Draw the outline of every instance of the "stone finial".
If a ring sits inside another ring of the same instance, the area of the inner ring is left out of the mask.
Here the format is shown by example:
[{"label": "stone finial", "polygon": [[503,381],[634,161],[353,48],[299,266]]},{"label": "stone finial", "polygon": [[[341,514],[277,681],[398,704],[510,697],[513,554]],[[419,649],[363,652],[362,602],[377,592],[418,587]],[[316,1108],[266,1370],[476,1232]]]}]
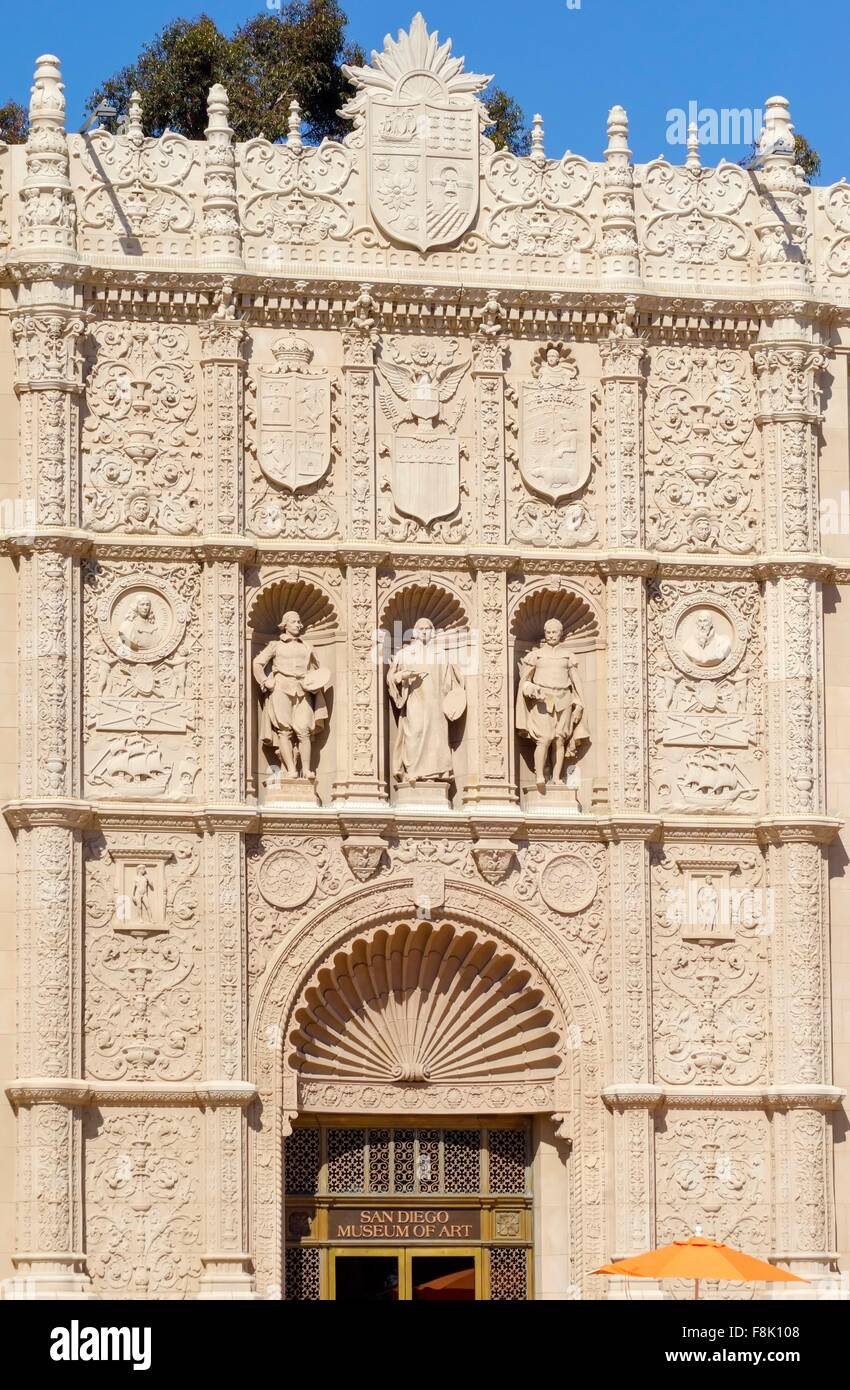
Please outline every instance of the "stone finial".
[{"label": "stone finial", "polygon": [[65,130],[65,101],[59,61],[54,55],[43,55],[37,59],[29,107],[30,129],[26,146],[26,175],[20,193],[22,207],[19,222],[23,247],[64,255],[75,252],[76,213],[69,177],[68,151]]},{"label": "stone finial", "polygon": [[209,90],[207,102],[208,124],[205,131],[206,145],[201,233],[201,248],[204,257],[214,259],[217,265],[234,269],[240,267],[242,246],[235,169],[235,155],[232,142],[233,132],[229,124],[229,99],[224,85],[214,84]]},{"label": "stone finial", "polygon": [[142,101],[141,94],[135,89],[130,95],[127,118],[123,134],[136,143],[141,143],[144,138],[142,122]]},{"label": "stone finial", "polygon": [[618,105],[610,108],[607,124],[608,144],[604,154],[602,232],[600,254],[602,274],[619,277],[637,277],[640,273],[640,265],[634,205],[634,180],[628,138],[628,118],[624,108]]},{"label": "stone finial", "polygon": [[764,158],[778,158],[785,162],[793,162],[795,145],[794,138],[794,129],[790,116],[789,104],[786,98],[778,95],[768,99],[765,106],[764,124],[759,136],[758,147],[760,155]]},{"label": "stone finial", "polygon": [[297,100],[293,99],[290,104],[288,122],[287,146],[295,151],[299,151],[303,148],[301,108]]},{"label": "stone finial", "polygon": [[64,85],[61,80],[61,71],[59,59],[53,55],[46,54],[37,58],[29,108],[30,125],[50,123],[64,128],[65,110]]},{"label": "stone finial", "polygon": [[701,168],[698,128],[695,122],[691,122],[688,127],[686,167],[698,172]]},{"label": "stone finial", "polygon": [[546,158],[544,144],[544,131],[542,115],[538,113],[533,116],[531,136],[531,159],[536,163],[544,163]]}]

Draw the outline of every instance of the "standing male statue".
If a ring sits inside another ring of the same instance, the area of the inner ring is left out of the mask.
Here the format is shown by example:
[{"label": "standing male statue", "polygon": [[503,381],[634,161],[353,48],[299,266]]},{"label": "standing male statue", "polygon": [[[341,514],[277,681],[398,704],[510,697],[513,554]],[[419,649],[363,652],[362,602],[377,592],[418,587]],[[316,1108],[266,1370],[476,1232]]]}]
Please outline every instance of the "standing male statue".
[{"label": "standing male statue", "polygon": [[521,661],[516,717],[517,732],[534,741],[534,769],[537,789],[545,790],[550,759],[551,763],[551,786],[562,784],[565,761],[575,755],[578,746],[589,738],[584,703],[579,686],[576,657],[563,640],[563,625],[558,619],[550,619],[545,624],[542,644],[529,651]]},{"label": "standing male statue", "polygon": [[301,638],[303,627],[299,614],[288,610],[280,620],[280,639],[270,642],[253,661],[253,675],[265,697],[263,701],[260,734],[262,743],[273,747],[286,779],[307,779],[313,776],[311,769],[312,737],[317,727],[329,717],[323,692],[331,685],[331,672],[320,664],[312,646]]},{"label": "standing male statue", "polygon": [[387,683],[391,699],[399,712],[398,735],[392,762],[394,782],[407,785],[424,781],[448,782],[452,776],[452,760],[448,725],[461,717],[466,707],[466,698],[463,678],[457,666],[448,661],[435,640],[435,627],[429,618],[420,618],[415,622],[411,637],[393,659],[388,670]]}]

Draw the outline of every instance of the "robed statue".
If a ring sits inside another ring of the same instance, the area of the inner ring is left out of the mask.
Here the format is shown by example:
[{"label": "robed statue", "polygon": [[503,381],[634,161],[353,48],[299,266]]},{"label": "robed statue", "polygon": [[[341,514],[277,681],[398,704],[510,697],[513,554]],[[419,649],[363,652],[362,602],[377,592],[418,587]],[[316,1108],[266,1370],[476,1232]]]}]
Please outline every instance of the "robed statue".
[{"label": "robed statue", "polygon": [[391,699],[398,712],[398,733],[392,761],[393,779],[398,784],[411,784],[424,781],[449,782],[452,777],[452,757],[449,737],[450,725],[461,717],[466,707],[466,697],[463,677],[457,666],[447,659],[436,640],[435,627],[429,618],[419,618],[414,625],[411,636],[391,661],[387,676],[387,685]]},{"label": "robed statue", "polygon": [[538,790],[543,791],[548,780],[552,786],[562,784],[566,760],[574,757],[580,744],[588,741],[589,733],[585,718],[585,708],[578,677],[578,665],[575,655],[563,640],[563,625],[558,619],[549,619],[544,626],[543,642],[525,655],[520,663],[516,716],[518,733],[534,741],[534,771]]},{"label": "robed statue", "polygon": [[272,747],[285,777],[291,779],[311,779],[312,739],[318,727],[328,719],[328,712],[324,694],[331,684],[331,672],[321,665],[312,646],[302,639],[303,624],[297,611],[288,611],[281,618],[279,639],[271,642],[258,654],[253,663],[254,677],[263,693],[260,735],[262,743]]}]

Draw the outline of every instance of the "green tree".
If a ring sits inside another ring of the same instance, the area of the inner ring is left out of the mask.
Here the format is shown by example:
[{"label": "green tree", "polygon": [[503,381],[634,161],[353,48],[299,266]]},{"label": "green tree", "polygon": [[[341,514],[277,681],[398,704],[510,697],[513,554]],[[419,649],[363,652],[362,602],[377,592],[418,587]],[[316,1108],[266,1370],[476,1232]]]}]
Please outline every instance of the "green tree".
[{"label": "green tree", "polygon": [[202,139],[207,122],[207,94],[213,83],[222,83],[228,89],[231,122],[237,141],[263,134],[273,142],[285,136],[290,101],[296,99],[301,104],[306,138],[319,140],[324,136],[338,136],[350,127],[336,115],[349,90],[340,69],[343,62],[363,62],[362,51],[345,43],[346,16],[335,0],[292,0],[279,11],[255,16],[228,36],[204,13],[195,20],[176,19],[142,49],[137,59],[98,86],[88,99],[87,110],[92,112],[103,99],[116,107],[120,116],[126,115],[132,90],[141,94],[143,122],[146,132],[157,135],[167,128],[193,139]]},{"label": "green tree", "polygon": [[794,141],[794,151],[795,163],[802,169],[806,182],[810,183],[821,172],[821,159],[818,153],[810,145],[806,138],[800,134],[795,134]]},{"label": "green tree", "polygon": [[488,138],[492,140],[497,150],[506,148],[517,155],[527,155],[530,150],[530,131],[526,124],[524,112],[516,100],[503,89],[490,85],[481,96],[493,124],[486,132]]},{"label": "green tree", "polygon": [[13,100],[8,100],[0,109],[0,141],[8,145],[24,143],[27,138],[29,127],[28,115],[26,109],[19,103]]}]

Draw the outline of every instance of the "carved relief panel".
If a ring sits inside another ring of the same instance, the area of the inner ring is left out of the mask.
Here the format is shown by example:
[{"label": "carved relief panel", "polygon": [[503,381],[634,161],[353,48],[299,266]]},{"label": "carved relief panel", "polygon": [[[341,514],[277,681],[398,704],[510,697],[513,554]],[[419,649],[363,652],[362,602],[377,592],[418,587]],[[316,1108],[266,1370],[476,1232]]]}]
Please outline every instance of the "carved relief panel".
[{"label": "carved relief panel", "polygon": [[199,843],[194,837],[146,833],[90,836],[85,847],[85,1075],[102,1081],[181,1081],[202,1076],[202,941],[199,916]]},{"label": "carved relief panel", "polygon": [[84,672],[83,676],[84,770],[86,791],[97,797],[190,799],[199,792],[201,767],[200,644],[196,609],[200,586],[199,567],[192,565],[101,564],[94,560],[84,566]]},{"label": "carved relief panel", "polygon": [[[549,342],[534,349],[529,365],[530,376],[515,377],[513,371],[507,397],[506,425],[517,443],[508,445],[508,459],[512,466],[508,488],[508,536],[523,545],[562,548],[588,545],[598,539],[600,527],[600,481],[599,392],[581,371],[575,351],[562,342]],[[511,354],[515,371],[526,357],[527,347],[519,343]]]},{"label": "carved relief panel", "polygon": [[87,1265],[96,1294],[105,1299],[187,1299],[196,1295],[204,1246],[201,1115],[167,1108],[141,1107],[130,1109],[85,1110],[86,1177],[85,1192]]},{"label": "carved relief panel", "polygon": [[198,409],[198,375],[188,331],[170,324],[103,322],[91,328],[83,430],[83,524],[98,532],[127,531],[140,534],[160,531],[179,536],[200,531],[200,444]]},{"label": "carved relief panel", "polygon": [[650,769],[653,806],[682,811],[731,810],[757,812],[763,798],[763,657],[761,592],[754,584],[663,581],[649,586]]},{"label": "carved relief panel", "polygon": [[345,883],[355,881],[339,850],[339,843],[328,837],[287,834],[263,837],[246,836],[248,924],[248,967],[249,991],[255,989],[275,951],[292,932],[317,910],[317,906],[339,895]]},{"label": "carved relief panel", "polygon": [[658,1245],[688,1237],[698,1225],[707,1236],[756,1253],[769,1251],[771,1238],[770,1205],[771,1201],[770,1140],[769,1122],[764,1112],[736,1113],[668,1111],[656,1124],[656,1237]]},{"label": "carved relief panel", "polygon": [[304,337],[289,334],[269,341],[255,340],[252,367],[246,383],[246,451],[248,458],[248,528],[259,536],[324,540],[339,534],[343,483],[339,475],[341,455],[340,378],[322,363],[327,351],[327,340],[323,340],[318,361],[316,347]]},{"label": "carved relief panel", "polygon": [[651,354],[645,413],[646,433],[647,543],[664,552],[749,554],[757,548],[761,532],[762,496],[752,368],[748,356],[731,349],[658,347]]},{"label": "carved relief panel", "polygon": [[668,1085],[745,1086],[766,1081],[771,943],[774,931],[772,894],[766,885],[762,851],[752,844],[725,843],[708,845],[672,844],[652,849],[652,922],[653,1020],[655,1079]]},{"label": "carved relief panel", "polygon": [[739,282],[750,278],[751,227],[755,193],[751,174],[736,165],[724,162],[713,168],[700,167],[699,146],[693,126],[686,165],[677,167],[660,158],[645,166],[639,175],[637,207],[640,219],[642,248],[649,278],[707,283]]}]

